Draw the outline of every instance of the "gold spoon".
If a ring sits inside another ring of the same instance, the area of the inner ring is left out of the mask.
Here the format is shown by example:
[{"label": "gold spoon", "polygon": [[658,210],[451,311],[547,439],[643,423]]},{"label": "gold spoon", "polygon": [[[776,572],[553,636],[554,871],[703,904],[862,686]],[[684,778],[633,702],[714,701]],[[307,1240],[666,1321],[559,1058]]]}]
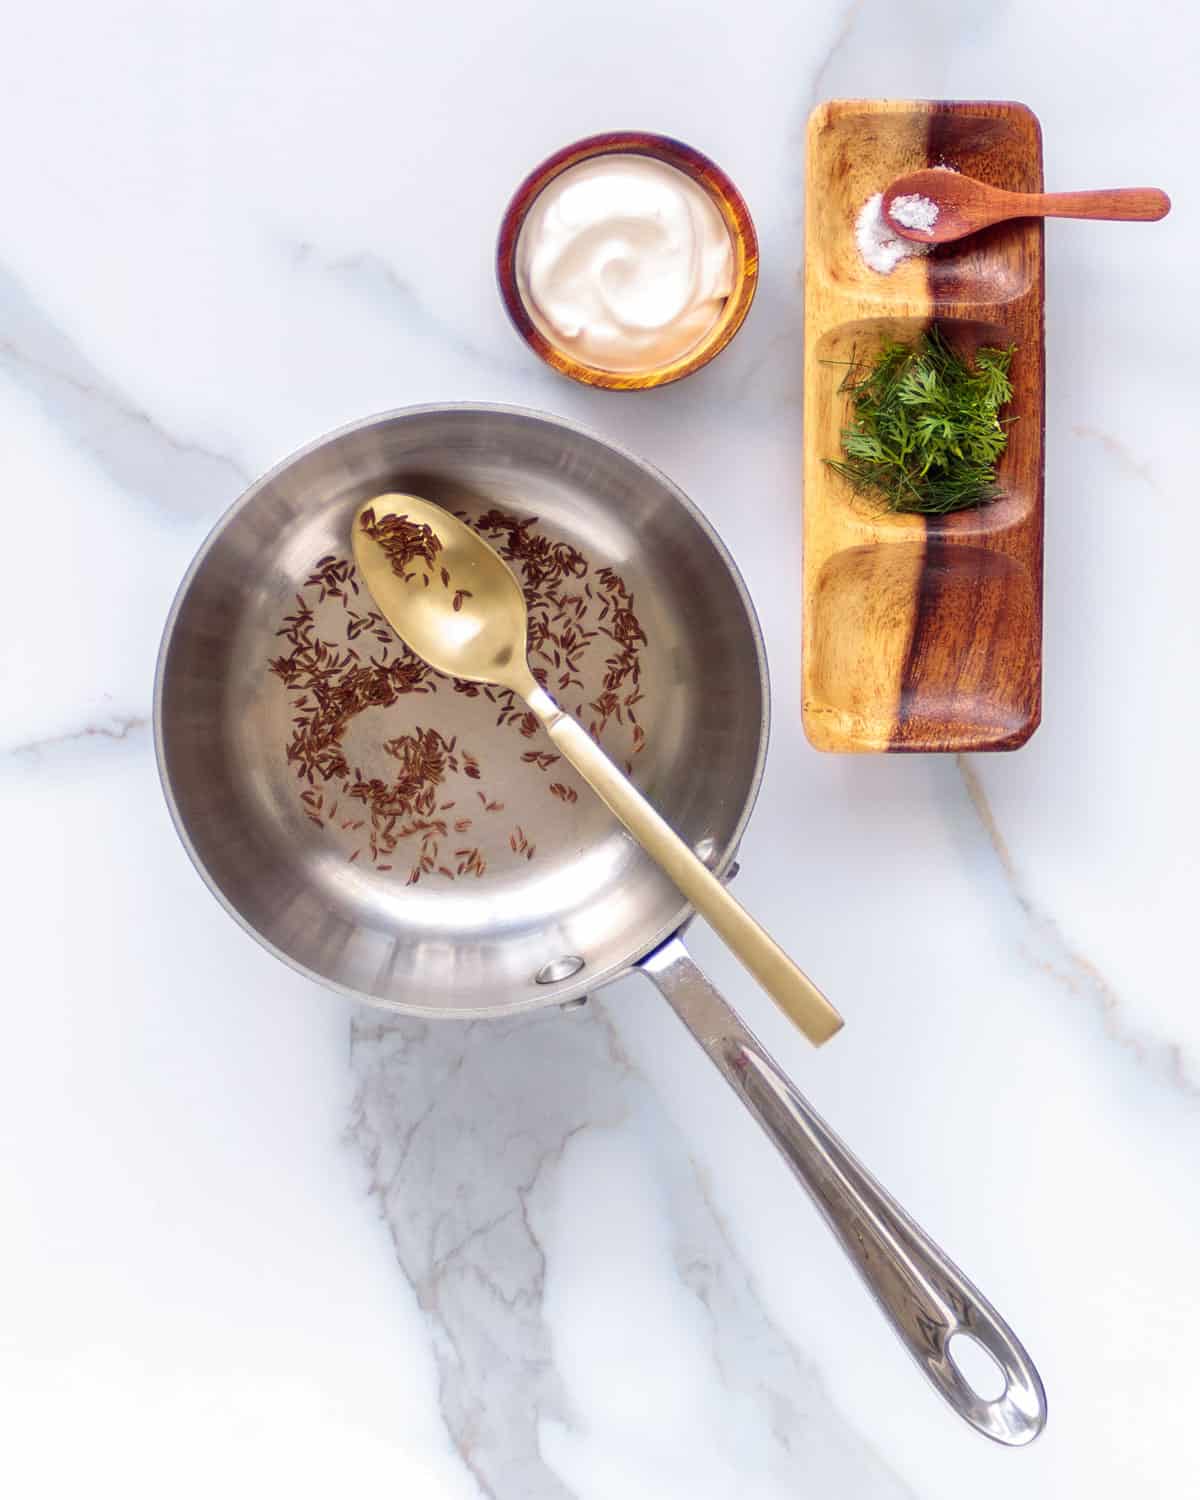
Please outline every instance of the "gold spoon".
[{"label": "gold spoon", "polygon": [[521,585],[500,555],[472,529],[433,503],[403,494],[385,494],[365,503],[355,515],[351,539],[358,569],[377,606],[399,637],[434,669],[449,676],[511,690],[526,702],[561,752],[808,1039],[819,1046],[844,1024],[836,1010],[616,767],[575,719],[563,712],[535,680],[527,660],[527,608]]},{"label": "gold spoon", "polygon": [[[924,243],[943,243],[963,238],[995,223],[1018,217],[1059,217],[1096,220],[1155,221],[1164,217],[1171,207],[1169,196],[1156,188],[1130,188],[1047,194],[1009,192],[960,173],[934,168],[907,174],[893,181],[884,192],[882,208],[888,224],[901,237]],[[929,227],[916,227],[896,215],[896,199],[923,199],[937,206],[937,215]]]}]

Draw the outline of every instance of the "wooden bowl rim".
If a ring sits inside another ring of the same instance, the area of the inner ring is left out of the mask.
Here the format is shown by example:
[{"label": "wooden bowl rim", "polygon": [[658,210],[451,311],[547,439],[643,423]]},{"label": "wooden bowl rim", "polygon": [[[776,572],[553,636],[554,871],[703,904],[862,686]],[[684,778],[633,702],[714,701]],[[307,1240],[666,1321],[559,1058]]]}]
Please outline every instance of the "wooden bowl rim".
[{"label": "wooden bowl rim", "polygon": [[[649,132],[621,131],[590,135],[560,149],[536,166],[517,187],[503,215],[497,246],[496,271],[501,297],[509,318],[525,343],[549,366],[569,378],[594,387],[623,391],[650,389],[679,380],[711,361],[732,339],[745,320],[757,288],[759,256],[757,234],[746,202],[727,174],[703,153],[672,137]],[[611,371],[581,362],[546,338],[531,318],[517,283],[516,254],[520,233],[530,207],[547,185],[564,171],[587,159],[614,154],[642,154],[677,168],[703,188],[716,205],[729,232],[734,251],[734,286],[718,319],[702,340],[677,359],[643,372]]]}]

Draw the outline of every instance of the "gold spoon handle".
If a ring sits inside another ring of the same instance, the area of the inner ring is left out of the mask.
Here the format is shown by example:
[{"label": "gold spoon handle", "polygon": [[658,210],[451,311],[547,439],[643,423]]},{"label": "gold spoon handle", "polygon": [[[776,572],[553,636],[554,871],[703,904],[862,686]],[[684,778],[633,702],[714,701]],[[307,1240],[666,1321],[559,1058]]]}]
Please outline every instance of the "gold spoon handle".
[{"label": "gold spoon handle", "polygon": [[821,992],[747,912],[570,715],[565,714],[548,694],[539,687],[525,694],[528,704],[566,758],[700,913],[787,1016],[815,1046],[824,1043],[840,1029],[844,1021]]}]

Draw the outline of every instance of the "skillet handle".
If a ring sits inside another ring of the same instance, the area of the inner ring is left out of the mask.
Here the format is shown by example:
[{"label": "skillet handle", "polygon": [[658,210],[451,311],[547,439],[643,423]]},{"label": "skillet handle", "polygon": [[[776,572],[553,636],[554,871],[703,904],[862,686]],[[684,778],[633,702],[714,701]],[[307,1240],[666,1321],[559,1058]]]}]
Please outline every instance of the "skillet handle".
[{"label": "skillet handle", "polygon": [[[1017,1447],[1031,1442],[1046,1424],[1047,1404],[1041,1379],[1019,1340],[993,1307],[829,1129],[698,968],[676,936],[640,964],[780,1152],[827,1221],[884,1314],[933,1385],[960,1416],[976,1430],[1001,1443]],[[947,1349],[954,1337],[974,1340],[988,1352],[1004,1377],[1004,1391],[994,1399],[984,1399],[964,1380]]]}]

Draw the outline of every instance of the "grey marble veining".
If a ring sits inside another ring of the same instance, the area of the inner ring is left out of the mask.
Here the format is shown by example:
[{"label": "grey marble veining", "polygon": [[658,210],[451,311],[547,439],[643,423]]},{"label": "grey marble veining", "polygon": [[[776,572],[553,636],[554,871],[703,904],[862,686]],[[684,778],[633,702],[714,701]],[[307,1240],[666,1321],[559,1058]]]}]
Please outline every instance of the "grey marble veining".
[{"label": "grey marble veining", "polygon": [[[1196,1399],[1200,1023],[1191,950],[1198,854],[1191,436],[1194,85],[1200,28],[1186,7],[866,0],[661,7],[630,0],[387,9],[367,0],[179,8],[47,0],[9,27],[0,126],[8,146],[0,243],[0,435],[10,547],[0,640],[0,878],[7,1032],[0,1058],[0,1267],[11,1290],[0,1346],[6,1483],[24,1498],[61,1500],[116,1475],[126,1496],[401,1494],[420,1500],[724,1500],[1180,1496],[1195,1485],[1186,1437]],[[1051,1424],[1031,1451],[1007,1454],[965,1431],[922,1384],[798,1191],[667,1010],[633,979],[575,1013],[445,1028],[350,1011],[258,950],[207,895],[173,836],[157,785],[148,720],[157,639],[175,587],[207,528],[249,480],[319,433],[374,410],[459,398],[514,402],[569,416],[635,450],[683,485],[731,546],[760,614],[772,664],[775,728],[762,796],[743,845],[740,890],[849,1018],[836,1046],[810,1053],[701,928],[690,937],[705,966],[841,1133],[1013,1321],[1048,1381]],[[804,120],[819,98],[876,94],[1021,98],[1042,118],[1048,187],[1161,184],[1176,201],[1163,224],[1048,226],[1045,719],[1021,753],[964,759],[819,757],[803,741],[798,707]],[[671,132],[715,156],[748,199],[763,249],[760,294],[738,339],[707,371],[655,396],[625,399],[563,383],[521,349],[496,298],[492,258],[500,212],[526,170],[569,138],[623,126]],[[47,524],[55,527],[55,591],[34,564]]]},{"label": "grey marble veining", "polygon": [[[676,1274],[708,1319],[708,1350],[744,1440],[758,1450],[753,1467],[769,1476],[772,1493],[789,1494],[808,1477],[850,1485],[855,1495],[881,1499],[912,1495],[833,1406],[819,1376],[764,1311],[689,1154],[606,1020],[602,1003],[584,1009],[502,1021],[439,1025],[360,1013],[352,1029],[352,1060],[358,1082],[352,1137],[363,1154],[401,1266],[430,1322],[442,1411],[454,1443],[487,1495],[562,1500],[575,1493],[545,1460],[539,1438],[544,1423],[588,1428],[589,1413],[573,1409],[556,1368],[553,1329],[545,1314],[547,1252],[538,1232],[578,1136],[624,1126],[664,1163],[662,1201]],[[629,1380],[637,1379],[638,1331],[631,1307],[628,1330]]]},{"label": "grey marble veining", "polygon": [[67,439],[87,452],[121,489],[183,517],[212,515],[214,497],[225,495],[231,502],[249,481],[249,474],[233,458],[172,434],[106,377],[41,307],[15,277],[0,267],[0,366],[15,382],[32,392]]}]

